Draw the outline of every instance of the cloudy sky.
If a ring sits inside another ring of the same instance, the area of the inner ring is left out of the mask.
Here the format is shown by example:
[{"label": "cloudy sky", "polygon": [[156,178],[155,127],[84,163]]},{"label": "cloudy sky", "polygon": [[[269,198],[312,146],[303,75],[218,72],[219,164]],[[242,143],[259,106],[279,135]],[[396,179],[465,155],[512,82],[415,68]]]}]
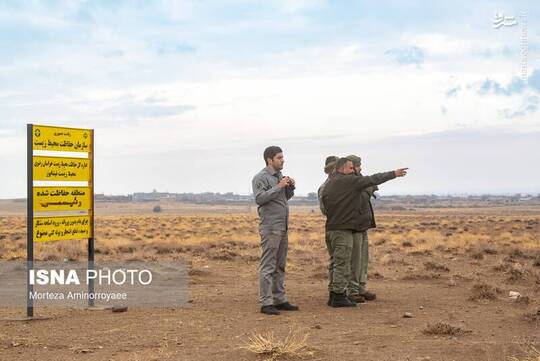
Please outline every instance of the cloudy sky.
[{"label": "cloudy sky", "polygon": [[[540,192],[540,22],[540,8],[535,1],[326,1],[322,0],[212,1],[1,1],[0,7],[0,198],[25,197],[26,123],[92,128],[96,130],[96,193],[123,194],[139,191],[218,192],[251,193],[251,176],[264,166],[261,153],[267,145],[282,145],[286,160],[284,173],[296,178],[298,195],[314,191],[323,180],[323,158],[329,154],[346,155],[354,152],[362,157],[366,174],[409,166],[410,175],[381,187],[383,194]],[[503,25],[495,29],[495,12],[505,17]]]}]

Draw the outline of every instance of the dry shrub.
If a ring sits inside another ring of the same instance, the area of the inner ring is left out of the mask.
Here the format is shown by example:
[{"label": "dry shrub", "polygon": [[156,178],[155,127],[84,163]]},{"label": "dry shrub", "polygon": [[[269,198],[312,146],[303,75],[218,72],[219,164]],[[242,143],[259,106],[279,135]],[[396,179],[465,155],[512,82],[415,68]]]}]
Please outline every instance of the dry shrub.
[{"label": "dry shrub", "polygon": [[490,246],[484,246],[483,248],[483,252],[486,254],[494,255],[498,253],[496,249]]},{"label": "dry shrub", "polygon": [[314,348],[308,345],[308,340],[309,334],[303,331],[299,327],[292,325],[288,334],[284,339],[277,338],[272,331],[262,334],[254,334],[248,338],[246,345],[241,348],[245,349],[256,354],[265,356],[265,360],[275,360],[279,358],[286,358],[291,357],[302,358],[312,356],[314,352]]},{"label": "dry shrub", "polygon": [[159,240],[151,242],[149,246],[155,250],[157,254],[161,255],[170,254],[181,253],[185,251],[183,246],[177,241],[171,240]]},{"label": "dry shrub", "polygon": [[493,270],[497,272],[508,272],[512,267],[512,265],[508,263],[501,262],[493,267]]},{"label": "dry shrub", "polygon": [[429,280],[440,279],[441,275],[437,273],[409,273],[402,277],[401,276],[401,280],[408,281],[414,281]]},{"label": "dry shrub", "polygon": [[520,305],[528,305],[530,302],[530,298],[527,296],[519,296],[514,302],[515,304]]},{"label": "dry shrub", "polygon": [[532,323],[540,323],[540,309],[538,309],[534,312],[530,312],[525,314],[524,317],[525,320]]},{"label": "dry shrub", "polygon": [[233,260],[238,257],[240,256],[240,254],[232,250],[226,249],[220,249],[216,250],[214,248],[209,254],[209,258],[211,259],[229,261]]},{"label": "dry shrub", "polygon": [[514,356],[508,358],[509,361],[540,361],[540,351],[538,351],[535,347],[531,347],[531,350],[528,352],[526,354],[523,358],[519,358]]},{"label": "dry shrub", "polygon": [[72,261],[82,260],[86,258],[86,253],[87,253],[85,241],[79,241],[60,241],[37,243],[35,246],[34,255],[36,260],[51,261],[61,261],[65,259]]},{"label": "dry shrub", "polygon": [[433,255],[433,254],[432,250],[418,247],[417,247],[408,253],[413,256],[423,256],[421,255],[429,256]]},{"label": "dry shrub", "polygon": [[413,243],[410,241],[404,241],[403,243],[402,241],[402,246],[405,247],[413,247]]},{"label": "dry shrub", "polygon": [[210,274],[210,271],[206,268],[195,267],[193,264],[190,264],[189,267],[188,275],[191,276],[206,276]]},{"label": "dry shrub", "polygon": [[522,250],[518,248],[513,248],[509,253],[509,257],[512,258],[528,258]]},{"label": "dry shrub", "polygon": [[515,281],[522,280],[526,275],[526,271],[521,264],[516,264],[511,267],[508,271],[508,280],[511,281]]},{"label": "dry shrub", "polygon": [[444,265],[440,264],[430,261],[424,263],[424,266],[426,270],[431,271],[448,272],[450,271],[448,267]]},{"label": "dry shrub", "polygon": [[493,300],[497,299],[497,294],[503,292],[498,288],[485,283],[480,283],[473,285],[472,294],[468,299],[472,301],[483,300]]},{"label": "dry shrub", "polygon": [[478,260],[480,260],[484,258],[484,253],[481,251],[476,251],[471,254],[471,258]]},{"label": "dry shrub", "polygon": [[386,254],[380,258],[380,262],[384,265],[406,265],[410,264],[408,263],[402,258],[396,258],[395,253],[393,254]]},{"label": "dry shrub", "polygon": [[434,324],[428,324],[423,331],[424,334],[429,335],[438,335],[453,336],[457,336],[467,334],[472,332],[470,331],[464,330],[459,327],[452,326],[446,323],[438,322]]}]

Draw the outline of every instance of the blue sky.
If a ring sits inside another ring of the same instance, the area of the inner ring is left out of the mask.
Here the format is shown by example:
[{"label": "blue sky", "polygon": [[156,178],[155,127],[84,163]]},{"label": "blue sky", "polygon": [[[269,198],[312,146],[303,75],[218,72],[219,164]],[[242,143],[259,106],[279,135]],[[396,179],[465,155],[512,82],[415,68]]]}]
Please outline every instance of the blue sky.
[{"label": "blue sky", "polygon": [[[540,28],[537,21],[540,11],[533,1],[292,1],[4,1],[0,3],[0,164],[10,175],[3,177],[0,198],[25,196],[25,123],[96,128],[96,191],[117,194],[155,189],[179,192],[230,191],[249,194],[251,176],[263,166],[261,154],[266,145],[277,144],[285,148],[286,173],[296,178],[300,195],[316,190],[323,180],[322,163],[325,155],[356,153],[363,157],[367,174],[409,165],[410,177],[385,185],[382,193],[441,193],[540,192],[539,152],[540,136]],[[527,15],[527,79],[522,78],[522,11]],[[519,20],[516,26],[493,27],[495,11]]]}]

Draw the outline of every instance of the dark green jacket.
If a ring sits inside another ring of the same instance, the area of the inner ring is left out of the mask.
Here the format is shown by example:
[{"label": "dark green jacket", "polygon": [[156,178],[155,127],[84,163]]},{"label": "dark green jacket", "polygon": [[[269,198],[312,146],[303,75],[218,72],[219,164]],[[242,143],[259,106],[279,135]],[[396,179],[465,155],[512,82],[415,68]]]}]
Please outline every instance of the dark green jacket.
[{"label": "dark green jacket", "polygon": [[[361,205],[364,203],[359,201],[362,191],[395,178],[394,170],[389,172],[379,173],[369,176],[365,176],[353,174],[346,175],[339,173],[330,178],[323,191],[322,197],[326,210],[327,219],[326,222],[326,230],[344,230],[363,231],[362,224],[366,222],[365,219],[367,212],[362,212]],[[370,218],[372,215],[372,209],[369,210]]]},{"label": "dark green jacket", "polygon": [[359,219],[360,221],[359,227],[361,231],[365,231],[372,228],[376,228],[376,224],[373,209],[371,202],[371,196],[375,197],[374,192],[378,190],[378,186],[374,186],[366,189],[361,192],[359,197],[360,217]]}]

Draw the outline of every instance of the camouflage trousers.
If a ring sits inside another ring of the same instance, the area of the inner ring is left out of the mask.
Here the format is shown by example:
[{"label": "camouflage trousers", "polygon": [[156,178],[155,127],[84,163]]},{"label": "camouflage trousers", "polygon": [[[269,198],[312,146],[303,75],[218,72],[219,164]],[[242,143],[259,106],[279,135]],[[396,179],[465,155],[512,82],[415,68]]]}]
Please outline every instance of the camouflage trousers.
[{"label": "camouflage trousers", "polygon": [[347,291],[348,285],[351,275],[351,262],[353,246],[354,232],[350,230],[334,230],[325,232],[326,244],[329,256],[329,283],[328,287],[329,291],[336,293],[343,293]]},{"label": "camouflage trousers", "polygon": [[366,291],[368,268],[369,251],[368,248],[368,234],[366,230],[361,232],[353,232],[353,238],[351,262],[351,275],[348,286],[348,292],[350,295],[361,294]]}]

